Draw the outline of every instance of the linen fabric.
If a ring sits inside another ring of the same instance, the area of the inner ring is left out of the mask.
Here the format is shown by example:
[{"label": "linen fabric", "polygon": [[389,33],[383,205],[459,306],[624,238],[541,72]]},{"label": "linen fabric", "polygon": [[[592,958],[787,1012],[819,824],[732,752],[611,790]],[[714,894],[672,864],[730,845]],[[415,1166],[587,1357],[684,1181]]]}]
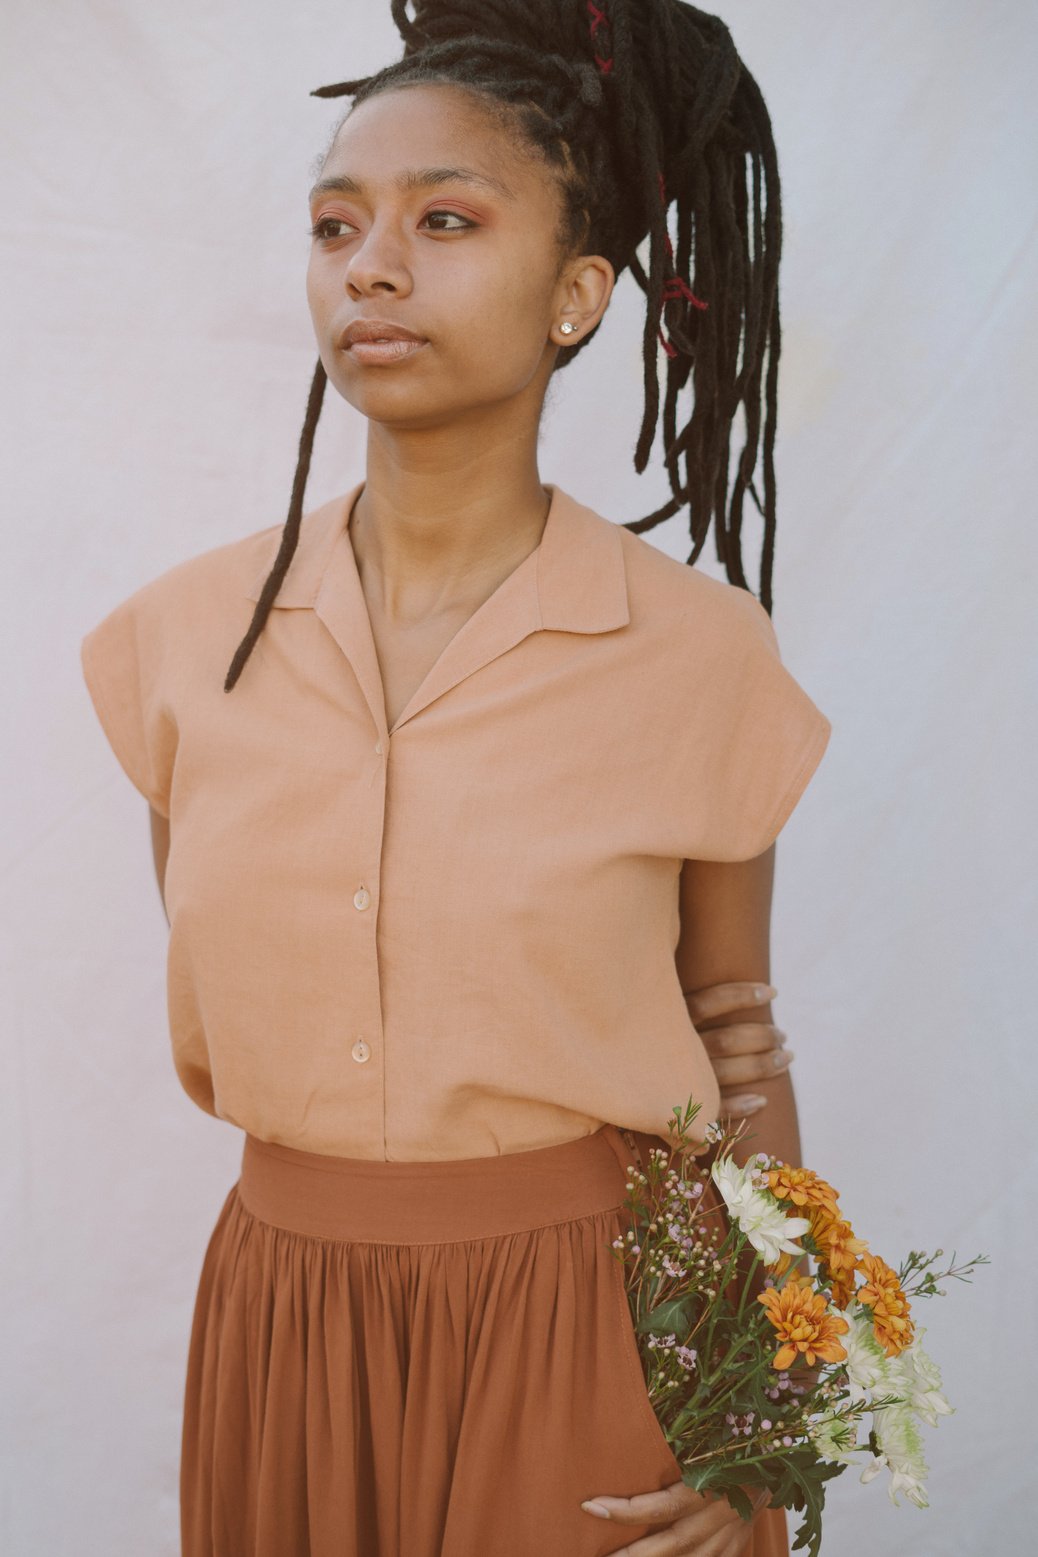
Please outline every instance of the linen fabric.
[{"label": "linen fabric", "polygon": [[[307,1153],[245,1135],[240,1176],[223,1205],[205,1254],[190,1337],[180,1476],[182,1557],[579,1557],[602,1557],[664,1527],[603,1522],[579,1507],[593,1495],[628,1496],[670,1487],[682,1477],[648,1393],[614,1239],[625,1231],[628,1150],[614,1125],[556,1146],[466,1161],[380,1162]],[[788,1557],[786,1512],[778,1508],[759,1514],[743,1557]],[[704,1204],[723,1215],[722,1203],[708,1180]]]},{"label": "linen fabric", "polygon": [[171,826],[164,895],[169,919],[168,1016],[176,1073],[194,1103],[259,1139],[314,1153],[396,1162],[489,1157],[563,1143],[615,1122],[665,1138],[674,1110],[698,1098],[703,1126],[720,1106],[714,1070],[688,1012],[675,963],[683,860],[746,861],[768,848],[788,818],[825,752],[831,724],[783,664],[770,617],[750,592],[698,572],[549,484],[550,507],[540,542],[457,631],[389,730],[377,656],[348,524],[362,482],[303,516],[298,547],[258,642],[230,694],[222,684],[281,541],[276,524],[178,563],[122,601],[82,639],[82,669],[98,718],[127,776]]}]

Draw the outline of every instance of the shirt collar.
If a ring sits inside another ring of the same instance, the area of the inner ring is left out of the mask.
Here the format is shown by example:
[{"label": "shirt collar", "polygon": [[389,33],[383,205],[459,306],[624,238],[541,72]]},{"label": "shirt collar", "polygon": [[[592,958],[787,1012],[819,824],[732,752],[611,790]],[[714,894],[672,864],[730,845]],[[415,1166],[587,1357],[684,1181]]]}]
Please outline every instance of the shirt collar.
[{"label": "shirt collar", "polygon": [[[541,542],[531,557],[537,558],[530,582],[534,585],[542,628],[590,633],[610,631],[630,621],[619,526],[576,500],[555,484],[544,483],[552,496]],[[297,546],[272,608],[314,607],[334,553],[349,553],[348,562],[357,570],[347,529],[349,514],[365,483],[361,482],[302,518]],[[245,597],[256,602],[276,556],[281,536],[280,529],[268,549],[262,569],[255,576]],[[519,567],[525,569],[530,556]]]},{"label": "shirt collar", "polygon": [[[545,629],[581,633],[606,632],[626,625],[630,619],[620,526],[572,498],[557,485],[545,484],[552,497],[541,541],[458,630],[393,726],[394,730],[451,687],[534,632]],[[381,681],[366,603],[347,526],[351,509],[363,486],[363,481],[302,518],[298,546],[271,609],[312,608],[352,664],[378,726],[387,733]],[[280,542],[280,531],[268,544],[265,563],[246,596],[257,602]]]}]

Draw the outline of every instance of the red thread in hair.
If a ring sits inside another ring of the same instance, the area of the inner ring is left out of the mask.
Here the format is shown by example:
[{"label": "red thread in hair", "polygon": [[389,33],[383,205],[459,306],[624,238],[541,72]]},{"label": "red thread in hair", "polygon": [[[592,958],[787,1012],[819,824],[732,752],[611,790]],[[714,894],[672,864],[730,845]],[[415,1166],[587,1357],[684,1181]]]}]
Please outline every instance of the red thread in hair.
[{"label": "red thread in hair", "polygon": [[676,274],[664,280],[662,295],[663,301],[684,297],[699,309],[704,310],[708,307],[707,303],[698,299],[682,278]]},{"label": "red thread in hair", "polygon": [[593,2],[593,0],[587,0],[587,9],[591,16],[590,34],[593,39],[599,26],[607,22],[606,15],[604,9],[599,9]]},{"label": "red thread in hair", "polygon": [[[590,25],[590,35],[593,40],[600,25],[609,25],[605,10],[595,5],[593,0],[587,0],[587,9],[591,18]],[[602,74],[607,74],[612,70],[613,60],[611,56],[604,59],[596,54],[594,56],[595,62]]]},{"label": "red thread in hair", "polygon": [[[697,297],[685,281],[676,272],[664,280],[661,297],[660,310],[661,318],[665,302],[683,297],[700,310],[707,310],[708,304]],[[669,359],[679,355],[675,347],[665,338],[661,324],[658,331],[658,338]],[[673,265],[674,257],[673,247],[666,226],[664,232],[664,240],[668,257]],[[666,207],[667,202],[663,175],[659,171],[658,180],[661,202]]]},{"label": "red thread in hair", "polygon": [[678,354],[677,350],[670,343],[664,335],[661,325],[658,330],[658,338],[665,352],[669,358],[675,358]]}]

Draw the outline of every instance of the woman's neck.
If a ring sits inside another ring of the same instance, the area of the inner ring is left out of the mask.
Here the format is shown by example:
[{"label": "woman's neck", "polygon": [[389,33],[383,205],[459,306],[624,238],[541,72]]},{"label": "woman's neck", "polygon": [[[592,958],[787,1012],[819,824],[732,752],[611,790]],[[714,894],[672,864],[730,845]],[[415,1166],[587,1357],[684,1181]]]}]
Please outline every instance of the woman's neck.
[{"label": "woman's neck", "polygon": [[484,597],[538,546],[549,513],[550,495],[541,482],[534,457],[526,450],[521,458],[473,456],[433,468],[412,468],[390,459],[369,445],[366,480],[351,512],[348,531],[367,595],[375,594],[386,617],[410,620]]}]

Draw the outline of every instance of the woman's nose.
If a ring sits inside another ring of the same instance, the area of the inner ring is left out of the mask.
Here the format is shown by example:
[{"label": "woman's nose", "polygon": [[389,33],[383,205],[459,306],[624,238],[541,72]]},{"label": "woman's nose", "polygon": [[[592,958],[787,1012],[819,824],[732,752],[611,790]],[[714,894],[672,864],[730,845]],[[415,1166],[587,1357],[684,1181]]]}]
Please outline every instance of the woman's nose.
[{"label": "woman's nose", "polygon": [[387,228],[373,225],[360,243],[353,248],[346,269],[346,283],[355,293],[364,293],[379,289],[405,293],[410,289],[411,279],[401,240]]}]

